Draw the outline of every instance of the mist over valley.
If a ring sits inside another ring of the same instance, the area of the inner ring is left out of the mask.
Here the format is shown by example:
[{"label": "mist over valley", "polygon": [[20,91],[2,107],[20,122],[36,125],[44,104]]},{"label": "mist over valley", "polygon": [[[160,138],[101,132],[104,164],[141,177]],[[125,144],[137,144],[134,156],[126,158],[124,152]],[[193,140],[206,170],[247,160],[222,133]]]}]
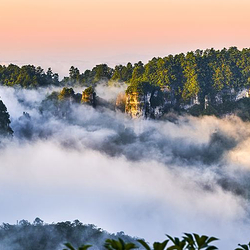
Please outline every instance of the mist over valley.
[{"label": "mist over valley", "polygon": [[[2,203],[0,217],[1,222],[14,223],[18,220],[25,219],[32,221],[38,216],[48,223],[76,219],[88,224],[94,224],[110,232],[124,232],[132,236],[142,237],[149,241],[163,240],[165,233],[179,235],[185,232],[200,232],[204,234],[217,236],[223,249],[235,246],[240,242],[247,242],[249,234],[249,140],[250,128],[248,123],[233,115],[222,119],[211,116],[195,117],[188,115],[175,116],[172,120],[166,119],[156,120],[140,118],[133,119],[128,115],[105,106],[100,108],[87,104],[79,104],[66,99],[59,108],[44,101],[54,91],[61,91],[59,87],[32,89],[13,88],[1,86],[0,91],[1,99],[8,109],[14,134],[11,138],[2,138],[0,154],[1,164],[0,172],[1,198]],[[107,102],[114,103],[111,98],[124,89],[118,85],[114,87],[100,85],[100,93],[96,87],[97,97],[105,91]]]}]

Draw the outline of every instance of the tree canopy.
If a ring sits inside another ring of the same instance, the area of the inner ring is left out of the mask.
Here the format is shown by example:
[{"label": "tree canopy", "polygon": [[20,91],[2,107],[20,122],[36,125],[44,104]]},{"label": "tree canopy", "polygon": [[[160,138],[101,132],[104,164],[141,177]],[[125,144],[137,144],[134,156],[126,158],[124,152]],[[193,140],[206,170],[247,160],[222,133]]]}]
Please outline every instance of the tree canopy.
[{"label": "tree canopy", "polygon": [[2,85],[9,86],[13,86],[17,85],[22,87],[25,88],[29,88],[44,87],[52,85],[59,85],[59,77],[57,73],[53,73],[51,69],[52,68],[49,68],[46,73],[41,67],[36,67],[32,65],[27,65],[20,67],[16,65],[12,64],[5,66],[0,65],[0,84]]},{"label": "tree canopy", "polygon": [[2,101],[1,99],[0,102],[0,135],[5,136],[12,135],[13,133],[13,131],[10,126],[10,117],[6,107]]},{"label": "tree canopy", "polygon": [[110,82],[115,81],[120,82],[124,82],[132,86],[128,91],[132,88],[141,90],[140,86],[146,82],[150,85],[159,87],[163,89],[168,90],[171,103],[175,103],[177,106],[181,103],[187,103],[194,98],[198,98],[200,103],[204,104],[206,97],[211,103],[215,103],[218,98],[222,100],[233,100],[237,92],[245,88],[250,88],[250,49],[247,48],[240,50],[236,47],[231,47],[228,49],[216,50],[212,48],[204,50],[199,50],[163,57],[153,58],[145,64],[140,61],[133,65],[129,62],[125,65],[118,65],[112,68],[105,64],[100,64],[81,73],[79,69],[73,66],[70,67],[68,76],[59,81],[59,76],[49,68],[46,73],[41,67],[37,67],[30,65],[19,67],[13,64],[6,66],[0,66],[0,85],[13,86],[17,85],[25,88],[36,87],[43,87],[51,85],[74,86],[74,85],[87,86],[94,86],[100,82]]}]

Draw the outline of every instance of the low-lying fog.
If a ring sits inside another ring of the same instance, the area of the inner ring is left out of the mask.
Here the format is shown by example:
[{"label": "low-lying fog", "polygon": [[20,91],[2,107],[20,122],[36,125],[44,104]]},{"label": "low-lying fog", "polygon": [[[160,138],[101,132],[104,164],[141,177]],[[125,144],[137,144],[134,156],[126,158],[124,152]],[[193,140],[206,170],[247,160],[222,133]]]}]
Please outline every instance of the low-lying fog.
[{"label": "low-lying fog", "polygon": [[[67,117],[56,117],[51,115],[48,107],[43,107],[43,113],[40,112],[41,102],[51,90],[47,89],[33,90],[19,90],[11,88],[0,87],[0,96],[7,107],[11,117],[11,126],[14,131],[14,139],[1,142],[0,157],[0,222],[14,223],[21,219],[34,220],[37,216],[47,222],[53,222],[78,219],[84,223],[91,223],[111,232],[123,231],[127,234],[144,238],[148,241],[164,240],[166,233],[178,237],[184,232],[195,232],[221,238],[216,245],[224,249],[233,249],[239,243],[247,243],[250,239],[249,203],[250,193],[250,125],[235,117],[220,119],[213,117],[196,118],[192,117],[180,117],[174,122],[136,119],[132,120],[124,114],[107,110],[96,110],[86,105],[69,105]],[[106,94],[106,98],[111,98],[118,91],[111,89],[110,95]],[[99,90],[108,93],[109,88]],[[28,112],[29,116],[22,114]]]}]

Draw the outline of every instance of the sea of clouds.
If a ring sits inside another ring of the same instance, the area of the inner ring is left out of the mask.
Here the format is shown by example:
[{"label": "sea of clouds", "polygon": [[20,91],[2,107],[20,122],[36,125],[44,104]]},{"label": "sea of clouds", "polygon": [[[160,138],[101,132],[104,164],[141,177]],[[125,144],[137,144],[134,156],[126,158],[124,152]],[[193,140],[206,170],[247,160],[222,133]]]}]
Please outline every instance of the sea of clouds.
[{"label": "sea of clouds", "polygon": [[[127,234],[144,238],[149,242],[165,239],[165,234],[180,236],[185,232],[193,232],[221,238],[217,245],[222,249],[233,249],[239,243],[247,243],[250,239],[249,203],[250,193],[250,125],[236,117],[226,117],[222,119],[207,116],[200,118],[187,116],[177,117],[171,122],[166,119],[161,121],[133,119],[122,113],[106,109],[95,109],[87,105],[77,105],[68,103],[67,112],[62,115],[52,115],[51,107],[44,103],[41,110],[42,102],[48,94],[57,89],[47,89],[29,90],[0,87],[0,97],[6,105],[11,118],[11,126],[14,131],[13,139],[2,139],[0,153],[0,222],[14,223],[21,219],[34,220],[37,216],[49,223],[53,222],[78,219],[84,223],[91,223],[111,232],[123,231]],[[119,92],[116,87],[99,86],[98,95],[110,101]]]}]

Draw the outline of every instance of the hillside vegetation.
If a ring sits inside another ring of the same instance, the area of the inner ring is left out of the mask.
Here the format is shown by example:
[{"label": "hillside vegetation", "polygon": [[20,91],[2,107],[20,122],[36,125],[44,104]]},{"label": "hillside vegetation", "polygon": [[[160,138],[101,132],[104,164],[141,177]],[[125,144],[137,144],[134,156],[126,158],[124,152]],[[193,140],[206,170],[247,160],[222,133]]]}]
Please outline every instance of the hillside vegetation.
[{"label": "hillside vegetation", "polygon": [[[112,68],[105,64],[96,65],[92,70],[85,70],[82,74],[77,67],[72,66],[69,70],[69,76],[65,77],[60,81],[57,73],[53,73],[50,67],[46,72],[40,67],[36,67],[32,65],[28,65],[20,67],[12,64],[8,66],[0,66],[0,85],[9,86],[18,86],[24,88],[33,88],[53,86],[60,86],[63,88],[61,92],[54,92],[49,98],[55,102],[70,98],[77,103],[87,103],[95,107],[102,103],[109,107],[111,106],[102,100],[102,96],[99,97],[99,103],[94,89],[99,83],[110,85],[122,83],[127,84],[126,96],[118,96],[120,109],[133,117],[160,118],[169,112],[188,113],[195,116],[204,115],[211,115],[222,116],[226,114],[235,114],[239,116],[244,120],[249,120],[249,105],[250,69],[250,49],[245,49],[239,50],[235,47],[230,47],[232,48],[219,50],[211,49],[191,51],[185,54],[170,55],[163,58],[154,58],[144,65],[141,61],[133,65],[129,62],[125,65],[118,65]],[[86,89],[84,93],[75,94],[73,88],[77,86]]]}]

